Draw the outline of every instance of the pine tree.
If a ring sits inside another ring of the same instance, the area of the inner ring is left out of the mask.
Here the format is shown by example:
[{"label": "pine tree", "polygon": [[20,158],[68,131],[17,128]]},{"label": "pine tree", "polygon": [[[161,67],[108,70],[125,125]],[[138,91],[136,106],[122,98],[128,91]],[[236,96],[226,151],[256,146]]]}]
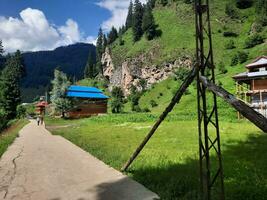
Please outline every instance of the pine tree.
[{"label": "pine tree", "polygon": [[139,0],[135,0],[134,8],[133,19],[133,33],[134,39],[133,37],[134,42],[139,41],[142,36],[143,33],[142,28],[143,12],[143,7]]},{"label": "pine tree", "polygon": [[112,27],[111,30],[108,35],[108,44],[112,44],[118,37],[118,33],[116,28],[114,27]]},{"label": "pine tree", "polygon": [[262,26],[266,26],[267,24],[267,0],[257,0],[256,6],[256,10],[257,16],[258,14],[257,20]]},{"label": "pine tree", "polygon": [[133,5],[132,0],[130,2],[130,4],[128,8],[128,14],[126,20],[126,25],[125,23],[126,29],[127,31],[131,26],[132,28],[133,22]]},{"label": "pine tree", "polygon": [[4,52],[4,49],[2,44],[2,40],[0,40],[0,57],[2,57]]},{"label": "pine tree", "polygon": [[142,24],[142,29],[145,34],[147,39],[150,40],[151,40],[155,37],[156,33],[156,28],[155,21],[153,16],[151,7],[148,5],[146,5],[144,14]]},{"label": "pine tree", "polygon": [[0,40],[0,72],[2,68],[4,63],[4,58],[3,53],[4,55],[4,49],[2,44],[2,40]]},{"label": "pine tree", "polygon": [[148,0],[147,4],[152,10],[155,6],[156,2],[156,0]]},{"label": "pine tree", "polygon": [[121,88],[119,87],[114,87],[111,93],[112,97],[112,100],[111,105],[112,113],[120,113],[122,111],[123,107],[123,92]]},{"label": "pine tree", "polygon": [[95,70],[94,59],[93,54],[90,50],[89,54],[86,66],[85,65],[84,76],[86,78],[94,78],[95,74]]},{"label": "pine tree", "polygon": [[[102,54],[104,53],[104,35],[102,30],[100,27],[97,40],[96,45],[96,61],[97,65],[98,69],[97,67],[97,72],[103,74],[103,71],[101,63]],[[93,72],[94,74],[94,71]]]},{"label": "pine tree", "polygon": [[18,50],[14,55],[10,56],[7,56],[7,60],[1,76],[0,85],[0,106],[4,111],[6,114],[6,119],[8,120],[12,119],[16,117],[16,110],[21,101],[20,84],[20,82],[22,78],[25,74],[25,68],[23,59],[21,54]]},{"label": "pine tree", "polygon": [[56,69],[55,68],[54,74],[54,78],[51,83],[52,85],[52,91],[50,92],[52,105],[53,105],[56,111],[61,112],[62,117],[65,117],[65,112],[70,108],[71,108],[72,103],[65,95],[66,91],[70,85],[70,82],[67,77],[64,73]]},{"label": "pine tree", "polygon": [[103,44],[104,50],[104,52],[107,46],[107,42],[108,44],[106,36],[104,33],[103,40]]}]

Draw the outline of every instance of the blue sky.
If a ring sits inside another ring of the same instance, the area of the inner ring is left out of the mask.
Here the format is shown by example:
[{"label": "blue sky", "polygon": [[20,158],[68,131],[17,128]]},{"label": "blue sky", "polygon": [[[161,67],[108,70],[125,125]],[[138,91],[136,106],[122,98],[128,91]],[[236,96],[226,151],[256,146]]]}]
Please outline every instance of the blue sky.
[{"label": "blue sky", "polygon": [[[104,31],[108,31],[113,25],[117,28],[124,23],[127,14],[127,10],[130,0],[0,0],[0,38],[3,42],[6,52],[11,52],[17,49],[24,51],[33,51],[53,49],[59,46],[71,44],[78,42],[84,42],[91,43],[95,42],[99,27],[103,27]],[[146,0],[142,0],[143,4]]]}]

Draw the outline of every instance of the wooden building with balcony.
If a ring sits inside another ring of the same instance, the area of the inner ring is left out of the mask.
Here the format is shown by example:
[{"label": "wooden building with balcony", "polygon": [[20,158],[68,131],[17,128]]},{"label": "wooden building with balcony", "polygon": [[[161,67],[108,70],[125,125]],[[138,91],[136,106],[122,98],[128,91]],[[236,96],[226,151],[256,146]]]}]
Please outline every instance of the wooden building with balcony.
[{"label": "wooden building with balcony", "polygon": [[[236,84],[236,93],[237,97],[246,103],[260,113],[266,117],[267,117],[267,56],[262,56],[260,57],[259,57],[251,63],[247,65],[246,66],[247,71],[236,75],[232,78],[235,80]],[[240,114],[238,117],[241,118]]]}]

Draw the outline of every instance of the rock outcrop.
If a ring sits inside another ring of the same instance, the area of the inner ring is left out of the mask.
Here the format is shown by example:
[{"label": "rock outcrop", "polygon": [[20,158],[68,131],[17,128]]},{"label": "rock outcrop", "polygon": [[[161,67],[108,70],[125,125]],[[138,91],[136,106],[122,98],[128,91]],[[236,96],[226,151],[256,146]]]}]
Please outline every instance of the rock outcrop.
[{"label": "rock outcrop", "polygon": [[145,88],[149,88],[152,84],[157,83],[168,78],[168,77],[172,75],[175,70],[181,67],[191,68],[192,64],[192,60],[188,57],[183,57],[176,60],[170,63],[166,63],[161,66],[151,64],[151,65],[147,64],[146,60],[146,56],[142,54],[135,58],[126,60],[119,66],[115,66],[112,60],[112,56],[110,51],[108,47],[103,55],[101,60],[103,68],[104,76],[110,81],[109,88],[111,91],[114,86],[118,86],[122,88],[126,96],[130,94],[130,89],[133,85],[137,87],[138,90],[142,90],[145,82]]}]

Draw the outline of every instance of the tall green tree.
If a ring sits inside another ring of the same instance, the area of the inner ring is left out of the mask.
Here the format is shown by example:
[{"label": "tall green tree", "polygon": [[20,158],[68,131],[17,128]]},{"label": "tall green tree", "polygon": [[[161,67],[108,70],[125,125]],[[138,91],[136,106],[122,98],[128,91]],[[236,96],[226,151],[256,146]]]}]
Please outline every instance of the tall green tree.
[{"label": "tall green tree", "polygon": [[105,51],[106,46],[107,48],[107,44],[108,44],[106,35],[104,33],[103,37],[103,41],[104,51]]},{"label": "tall green tree", "polygon": [[143,14],[143,6],[139,0],[135,0],[134,6],[133,21],[133,38],[134,42],[139,41],[143,34],[142,26]]},{"label": "tall green tree", "polygon": [[102,54],[104,53],[104,35],[102,30],[100,27],[98,34],[98,36],[96,44],[96,61],[97,65],[98,69],[97,67],[97,72],[103,74],[103,71],[101,63]]},{"label": "tall green tree", "polygon": [[95,67],[93,54],[90,50],[87,62],[85,68],[84,73],[84,77],[87,78],[94,78],[95,76]]},{"label": "tall green tree", "polygon": [[2,68],[4,63],[4,57],[3,56],[4,52],[4,48],[2,44],[2,40],[0,40],[0,72]]},{"label": "tall green tree", "polygon": [[267,26],[267,0],[257,0],[256,5],[256,12],[258,16],[257,18],[258,19],[256,20],[262,24],[260,25]]},{"label": "tall green tree", "polygon": [[119,87],[115,87],[113,88],[111,93],[112,97],[111,105],[112,113],[118,113],[122,112],[123,106],[123,92],[121,88]]},{"label": "tall green tree", "polygon": [[2,57],[4,52],[3,43],[2,45],[2,40],[0,40],[0,56]]},{"label": "tall green tree", "polygon": [[7,60],[5,64],[5,68],[3,70],[0,79],[1,77],[0,84],[0,106],[6,114],[6,115],[7,121],[16,117],[16,112],[17,106],[21,103],[21,99],[20,84],[21,80],[25,74],[25,70],[24,61],[20,51],[17,51],[14,55],[10,56],[12,55],[7,56]]},{"label": "tall green tree", "polygon": [[150,40],[152,40],[156,35],[156,27],[154,18],[152,13],[152,9],[149,5],[148,3],[145,7],[145,10],[142,23],[142,29],[145,34],[147,39]]},{"label": "tall green tree", "polygon": [[65,117],[65,114],[67,110],[71,108],[72,104],[71,100],[68,99],[65,94],[67,90],[71,83],[70,82],[67,77],[67,75],[57,69],[55,69],[54,74],[54,78],[51,83],[52,85],[52,89],[50,93],[51,96],[50,97],[52,104],[57,112],[61,112],[62,117]]},{"label": "tall green tree", "polygon": [[131,26],[132,28],[133,22],[133,5],[132,0],[131,0],[128,8],[128,14],[126,20],[126,24],[125,24],[127,31]]},{"label": "tall green tree", "polygon": [[108,35],[108,44],[112,44],[118,37],[118,32],[116,28],[114,27],[112,27],[111,30]]}]

